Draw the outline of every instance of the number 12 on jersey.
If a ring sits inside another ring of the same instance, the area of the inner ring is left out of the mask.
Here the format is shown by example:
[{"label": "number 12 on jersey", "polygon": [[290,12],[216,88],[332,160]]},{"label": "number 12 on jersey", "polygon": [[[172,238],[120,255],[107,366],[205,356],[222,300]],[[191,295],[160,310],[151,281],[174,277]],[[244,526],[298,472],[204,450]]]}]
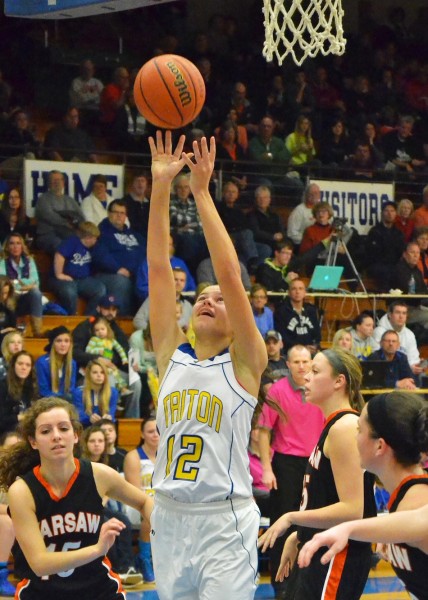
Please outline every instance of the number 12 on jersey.
[{"label": "number 12 on jersey", "polygon": [[[196,481],[199,471],[197,464],[201,459],[203,448],[203,440],[200,436],[190,435],[180,435],[180,448],[188,451],[179,455],[175,467],[173,478],[188,481]],[[166,477],[170,475],[172,463],[174,459],[174,451],[175,435],[171,435],[167,441],[167,462],[165,472]]]}]

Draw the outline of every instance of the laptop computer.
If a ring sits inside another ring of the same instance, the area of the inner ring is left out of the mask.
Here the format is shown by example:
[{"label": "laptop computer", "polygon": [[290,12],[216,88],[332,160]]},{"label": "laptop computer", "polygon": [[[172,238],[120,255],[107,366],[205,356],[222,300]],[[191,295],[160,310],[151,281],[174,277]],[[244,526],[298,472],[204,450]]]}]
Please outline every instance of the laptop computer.
[{"label": "laptop computer", "polygon": [[309,284],[308,289],[314,291],[334,291],[338,289],[340,281],[344,268],[341,266],[323,266],[317,265],[314,270]]},{"label": "laptop computer", "polygon": [[362,389],[378,389],[385,388],[385,377],[386,379],[388,365],[387,361],[379,360],[375,360],[371,361],[360,361],[363,376],[362,381]]}]

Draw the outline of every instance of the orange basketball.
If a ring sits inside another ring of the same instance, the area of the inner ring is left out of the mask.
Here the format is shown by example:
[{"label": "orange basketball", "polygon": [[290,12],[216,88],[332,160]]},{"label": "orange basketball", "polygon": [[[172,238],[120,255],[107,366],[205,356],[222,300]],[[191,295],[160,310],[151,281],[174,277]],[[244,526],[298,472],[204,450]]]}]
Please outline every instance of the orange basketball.
[{"label": "orange basketball", "polygon": [[187,59],[178,55],[166,54],[150,59],[139,71],[134,82],[134,98],[139,111],[148,121],[157,127],[168,129],[175,129],[183,127],[195,119],[202,109],[205,99],[205,86],[203,78],[197,67]]}]

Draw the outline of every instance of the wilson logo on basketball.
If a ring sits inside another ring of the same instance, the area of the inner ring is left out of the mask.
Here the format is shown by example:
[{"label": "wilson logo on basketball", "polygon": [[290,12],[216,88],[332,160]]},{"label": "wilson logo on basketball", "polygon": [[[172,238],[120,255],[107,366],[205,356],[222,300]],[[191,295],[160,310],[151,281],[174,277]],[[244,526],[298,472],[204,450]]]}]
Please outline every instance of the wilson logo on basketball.
[{"label": "wilson logo on basketball", "polygon": [[174,62],[166,62],[166,66],[170,69],[171,73],[175,76],[174,86],[178,88],[180,101],[182,106],[188,105],[192,101],[191,97],[186,81],[185,81],[181,72]]}]

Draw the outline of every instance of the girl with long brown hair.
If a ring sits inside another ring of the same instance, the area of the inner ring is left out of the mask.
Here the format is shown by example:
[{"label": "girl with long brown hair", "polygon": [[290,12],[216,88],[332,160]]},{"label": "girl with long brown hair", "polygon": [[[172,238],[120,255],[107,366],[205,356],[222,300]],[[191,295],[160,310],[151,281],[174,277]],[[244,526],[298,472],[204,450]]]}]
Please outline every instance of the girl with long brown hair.
[{"label": "girl with long brown hair", "polygon": [[92,600],[99,598],[106,600],[124,600],[125,596],[119,578],[112,570],[106,554],[124,527],[116,518],[103,523],[102,497],[108,497],[132,506],[143,513],[145,518],[149,519],[152,506],[151,499],[126,481],[115,471],[106,465],[76,459],[73,454],[81,429],[75,409],[70,403],[59,398],[50,397],[39,400],[25,413],[21,423],[23,440],[0,455],[0,487],[9,489],[9,506],[17,541],[14,551],[15,569],[22,579],[17,588],[17,594],[22,600],[38,598],[60,598],[64,600]]}]

